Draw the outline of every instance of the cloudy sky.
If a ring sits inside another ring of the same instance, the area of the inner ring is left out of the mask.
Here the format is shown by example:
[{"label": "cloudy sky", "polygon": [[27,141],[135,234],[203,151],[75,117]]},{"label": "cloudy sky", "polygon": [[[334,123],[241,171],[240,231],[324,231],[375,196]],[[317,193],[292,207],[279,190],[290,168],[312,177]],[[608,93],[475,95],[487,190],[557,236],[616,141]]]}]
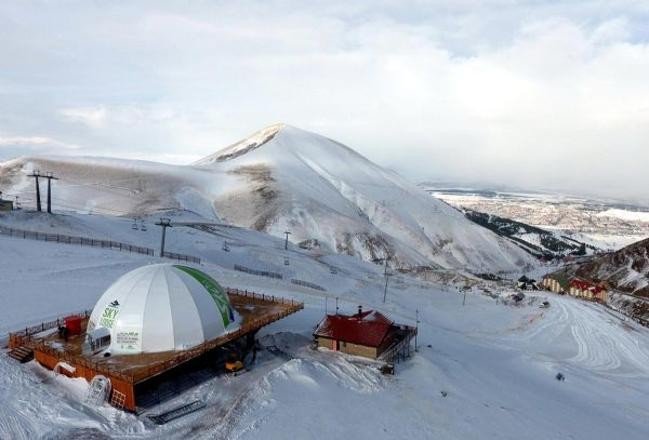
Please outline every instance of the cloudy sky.
[{"label": "cloudy sky", "polygon": [[259,128],[280,121],[335,138],[381,164],[397,170],[411,179],[490,183],[531,188],[553,188],[649,201],[649,1],[450,0],[444,1],[200,1],[188,2],[18,1],[0,2],[0,160],[27,154],[108,155],[185,164],[236,141]]}]

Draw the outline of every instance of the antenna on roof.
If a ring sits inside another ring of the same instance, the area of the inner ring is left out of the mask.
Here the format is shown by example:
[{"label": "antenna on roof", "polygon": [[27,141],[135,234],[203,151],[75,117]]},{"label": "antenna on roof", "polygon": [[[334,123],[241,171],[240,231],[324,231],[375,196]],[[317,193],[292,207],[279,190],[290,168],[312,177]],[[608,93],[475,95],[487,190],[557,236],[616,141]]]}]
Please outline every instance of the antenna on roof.
[{"label": "antenna on roof", "polygon": [[336,309],[335,307],[336,315],[338,315],[339,309],[338,302],[339,298],[337,296],[335,299]]}]

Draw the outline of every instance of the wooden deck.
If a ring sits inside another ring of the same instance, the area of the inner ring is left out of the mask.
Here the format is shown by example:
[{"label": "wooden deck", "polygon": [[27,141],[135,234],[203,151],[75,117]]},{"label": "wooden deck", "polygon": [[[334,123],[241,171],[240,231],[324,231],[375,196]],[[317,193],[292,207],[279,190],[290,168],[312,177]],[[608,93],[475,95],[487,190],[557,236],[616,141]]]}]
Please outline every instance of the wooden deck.
[{"label": "wooden deck", "polygon": [[234,289],[227,289],[231,304],[242,318],[241,326],[236,330],[206,342],[187,350],[104,357],[101,353],[93,355],[83,350],[89,313],[82,313],[82,331],[80,335],[70,336],[67,341],[60,337],[52,323],[64,322],[59,320],[28,328],[23,331],[10,334],[10,346],[25,346],[34,350],[36,360],[43,365],[54,370],[57,364],[63,362],[73,367],[75,371],[72,376],[85,378],[90,381],[95,375],[101,374],[111,379],[114,390],[126,394],[125,408],[135,410],[135,386],[181,365],[228,343],[239,339],[273,322],[295,313],[303,308],[303,304],[296,301]]}]

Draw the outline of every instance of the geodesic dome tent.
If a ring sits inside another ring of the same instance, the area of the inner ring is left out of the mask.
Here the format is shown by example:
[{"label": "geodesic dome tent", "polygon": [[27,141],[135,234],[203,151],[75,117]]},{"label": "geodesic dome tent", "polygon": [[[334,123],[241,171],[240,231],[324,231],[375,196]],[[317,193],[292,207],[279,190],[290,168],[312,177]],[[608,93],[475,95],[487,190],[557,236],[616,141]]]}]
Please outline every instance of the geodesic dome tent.
[{"label": "geodesic dome tent", "polygon": [[88,336],[91,341],[94,335],[107,339],[105,334],[110,333],[109,351],[114,354],[131,354],[188,349],[238,328],[240,319],[231,306],[226,292],[212,277],[193,267],[168,264],[155,264],[141,267],[125,274],[106,290],[95,306],[88,322]]}]

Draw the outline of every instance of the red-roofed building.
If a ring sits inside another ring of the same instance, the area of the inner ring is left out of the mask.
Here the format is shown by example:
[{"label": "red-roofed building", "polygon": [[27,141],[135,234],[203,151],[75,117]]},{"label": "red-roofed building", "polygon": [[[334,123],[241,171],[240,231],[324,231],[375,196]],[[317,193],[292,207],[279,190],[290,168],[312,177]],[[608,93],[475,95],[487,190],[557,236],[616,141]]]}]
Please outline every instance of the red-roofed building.
[{"label": "red-roofed building", "polygon": [[416,328],[396,324],[384,315],[376,311],[363,311],[359,306],[359,313],[352,315],[328,315],[323,319],[315,330],[314,335],[317,345],[321,347],[350,354],[376,359],[387,351],[392,351],[393,347],[403,348],[404,341],[409,346],[409,342],[416,333]]},{"label": "red-roofed building", "polygon": [[580,297],[596,301],[607,302],[608,296],[608,292],[606,287],[603,283],[597,284],[581,279],[575,278],[570,281],[568,293],[573,296]]}]

